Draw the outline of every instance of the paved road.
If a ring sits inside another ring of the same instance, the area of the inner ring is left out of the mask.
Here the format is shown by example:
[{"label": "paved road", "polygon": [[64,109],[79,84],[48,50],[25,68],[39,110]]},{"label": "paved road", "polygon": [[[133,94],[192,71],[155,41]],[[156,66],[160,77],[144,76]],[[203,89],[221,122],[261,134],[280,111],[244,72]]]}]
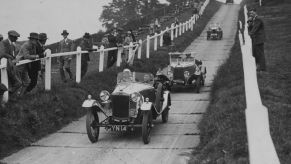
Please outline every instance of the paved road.
[{"label": "paved road", "polygon": [[198,145],[199,141],[199,131],[197,128],[197,124],[205,111],[209,102],[209,93],[213,78],[218,67],[228,56],[230,49],[233,46],[236,30],[239,5],[223,5],[210,22],[217,22],[221,23],[224,33],[224,37],[222,41],[206,41],[206,31],[203,32],[200,37],[193,42],[185,51],[195,51],[199,54],[197,58],[202,59],[207,67],[208,73],[206,81],[206,85],[202,90],[200,94],[192,93],[181,93],[177,92],[172,94],[172,106],[170,112],[169,123],[163,124],[160,117],[156,122],[152,132],[152,136],[150,144],[146,145],[143,144],[140,133],[134,134],[101,131],[99,143],[91,144],[87,137],[85,129],[85,119],[83,118],[71,124],[57,132],[10,156],[4,159],[3,162],[11,163],[36,164],[73,164],[126,163],[135,164],[144,163],[148,164],[157,163],[171,163],[175,164],[187,162],[188,156],[192,148]]}]

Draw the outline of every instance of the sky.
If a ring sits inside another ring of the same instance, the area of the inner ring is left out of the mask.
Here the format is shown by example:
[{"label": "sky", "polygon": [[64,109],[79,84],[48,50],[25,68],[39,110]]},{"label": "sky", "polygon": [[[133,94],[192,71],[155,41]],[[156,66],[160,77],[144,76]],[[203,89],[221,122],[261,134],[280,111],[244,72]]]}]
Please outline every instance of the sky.
[{"label": "sky", "polygon": [[15,30],[21,35],[19,41],[23,40],[27,40],[30,32],[36,32],[38,33],[43,32],[47,33],[49,39],[47,41],[48,44],[56,42],[62,39],[61,33],[65,29],[70,33],[69,38],[75,39],[81,37],[85,32],[94,33],[98,32],[99,30],[103,29],[102,24],[99,20],[99,18],[102,12],[102,6],[106,5],[112,0],[0,0],[0,32],[6,39],[8,30]]},{"label": "sky", "polygon": [[[0,0],[0,34],[2,34],[6,39],[8,30],[16,30],[20,35],[19,41],[26,40],[30,32],[35,32],[39,33],[43,32],[47,33],[48,37],[47,44],[54,43],[62,39],[61,33],[65,29],[70,33],[68,38],[75,39],[81,37],[86,32],[92,33],[96,33],[100,30],[104,30],[102,23],[98,20],[102,12],[102,6],[106,5],[113,0]],[[163,2],[167,0],[159,0]]]}]

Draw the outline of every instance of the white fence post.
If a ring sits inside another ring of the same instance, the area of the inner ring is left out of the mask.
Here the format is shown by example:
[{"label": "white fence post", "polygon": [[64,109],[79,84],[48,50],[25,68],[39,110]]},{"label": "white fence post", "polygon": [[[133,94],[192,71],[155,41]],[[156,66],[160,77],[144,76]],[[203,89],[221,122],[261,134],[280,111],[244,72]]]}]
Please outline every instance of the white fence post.
[{"label": "white fence post", "polygon": [[81,47],[77,47],[76,62],[76,83],[80,83],[81,79],[81,59],[82,58],[81,54],[82,56],[81,51]]},{"label": "white fence post", "polygon": [[133,46],[134,46],[132,42],[130,42],[129,47],[128,60],[127,62],[131,65],[133,64],[133,61],[135,57],[135,53],[133,51]]},{"label": "white fence post", "polygon": [[178,36],[178,32],[179,26],[177,24],[175,27],[175,35],[176,39]]},{"label": "white fence post", "polygon": [[185,23],[183,23],[182,26],[182,34],[186,33],[185,32]]},{"label": "white fence post", "polygon": [[191,31],[193,31],[195,22],[195,17],[196,16],[192,17],[191,22]]},{"label": "white fence post", "polygon": [[157,51],[157,45],[158,47],[157,40],[158,37],[156,32],[154,35],[154,51]]},{"label": "white fence post", "polygon": [[174,35],[173,32],[174,28],[174,24],[172,24],[171,27],[171,41],[175,40],[174,39]]},{"label": "white fence post", "polygon": [[186,21],[185,24],[185,32],[188,31],[188,25],[189,21]]},{"label": "white fence post", "polygon": [[102,72],[104,67],[104,47],[103,44],[100,48],[99,64],[99,72]]},{"label": "white fence post", "polygon": [[121,55],[123,51],[123,47],[118,47],[117,60],[116,64],[118,68],[119,66],[120,68],[121,62]]},{"label": "white fence post", "polygon": [[146,58],[149,58],[150,52],[150,37],[151,36],[147,35],[147,41],[146,54]]},{"label": "white fence post", "polygon": [[139,42],[138,55],[138,59],[141,59],[142,45],[142,40],[140,38]]},{"label": "white fence post", "polygon": [[51,50],[49,49],[46,50],[47,54],[46,52],[45,65],[45,90],[49,91],[50,89],[51,91]]},{"label": "white fence post", "polygon": [[179,36],[183,35],[182,34],[182,23],[180,23],[179,26]]},{"label": "white fence post", "polygon": [[164,46],[163,45],[163,36],[164,32],[162,31],[161,30],[160,39],[160,47]]},{"label": "white fence post", "polygon": [[[7,60],[6,58],[2,58],[1,61],[1,66],[3,66],[5,67],[1,69],[1,83],[5,85],[9,91],[8,81],[7,66]],[[9,96],[9,92],[7,91],[5,91],[3,95],[3,99],[1,100],[5,103],[8,102]]]}]

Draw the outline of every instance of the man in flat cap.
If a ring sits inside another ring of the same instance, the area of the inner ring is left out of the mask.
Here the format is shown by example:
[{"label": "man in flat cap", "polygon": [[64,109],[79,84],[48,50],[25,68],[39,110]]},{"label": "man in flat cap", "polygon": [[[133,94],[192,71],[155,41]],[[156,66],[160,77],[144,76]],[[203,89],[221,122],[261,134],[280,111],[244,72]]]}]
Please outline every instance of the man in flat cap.
[{"label": "man in flat cap", "polygon": [[88,61],[90,61],[89,52],[91,52],[92,50],[93,45],[91,39],[91,35],[89,33],[85,33],[80,43],[81,50],[89,51],[87,52],[89,53],[83,53],[81,59],[81,78],[83,78],[87,71],[88,67]]},{"label": "man in flat cap", "polygon": [[249,34],[252,40],[253,54],[257,66],[257,70],[258,72],[262,71],[266,71],[265,57],[264,52],[265,33],[264,24],[263,22],[258,16],[255,8],[251,8],[249,11],[250,19],[249,17],[248,24],[248,28]]},{"label": "man in flat cap", "polygon": [[18,76],[17,77],[16,64],[18,61],[16,58],[16,47],[15,43],[20,35],[16,31],[12,30],[11,29],[8,33],[8,38],[0,42],[0,59],[5,58],[7,59],[7,70],[9,86],[9,92],[11,93],[15,93],[21,86],[21,82]]},{"label": "man in flat cap", "polygon": [[[25,93],[28,92],[30,92],[37,84],[38,77],[38,73],[41,69],[41,63],[39,60],[27,64],[27,68],[29,79],[30,77],[30,82],[26,89]],[[38,35],[38,39],[35,45],[36,52],[35,55],[38,55],[38,58],[43,58],[44,56],[44,45],[47,39],[47,37],[45,33],[41,33]]]},{"label": "man in flat cap", "polygon": [[[59,69],[62,81],[65,82],[67,82],[65,75],[64,68],[69,75],[70,79],[73,79],[73,76],[71,72],[70,67],[71,59],[72,59],[71,55],[67,56],[60,56],[59,59]],[[67,30],[62,30],[64,31],[60,34],[63,36],[63,41],[62,39],[59,43],[59,52],[69,52],[74,50],[74,44],[72,40],[68,39],[69,32],[68,34]]]},{"label": "man in flat cap", "polygon": [[[29,40],[27,41],[21,46],[20,51],[17,55],[17,57],[16,58],[20,60],[26,60],[24,59],[34,60],[39,58],[39,54],[38,56],[36,49],[38,40],[38,33],[32,32],[31,34],[30,32]],[[19,75],[22,81],[22,89],[20,93],[20,96],[25,95],[23,94],[27,93],[27,89],[30,84],[29,73],[34,68],[32,67],[34,64],[29,63],[27,64],[21,65],[17,67]]]},{"label": "man in flat cap", "polygon": [[[39,40],[38,44],[39,42],[38,50],[37,50],[39,54],[40,58],[44,58],[45,56],[45,49],[46,49],[45,45],[48,38],[47,39],[47,34],[45,33],[40,33],[39,36]],[[44,79],[45,67],[45,61],[46,60],[42,59],[41,60],[40,75],[42,79]]]}]

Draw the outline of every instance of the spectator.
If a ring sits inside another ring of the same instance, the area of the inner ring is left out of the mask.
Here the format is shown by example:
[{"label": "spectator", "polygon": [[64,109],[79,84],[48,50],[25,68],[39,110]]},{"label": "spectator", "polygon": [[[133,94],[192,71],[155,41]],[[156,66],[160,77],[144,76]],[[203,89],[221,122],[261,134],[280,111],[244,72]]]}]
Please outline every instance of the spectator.
[{"label": "spectator", "polygon": [[132,29],[128,30],[130,31],[133,42],[137,42],[137,41]]},{"label": "spectator", "polygon": [[[26,89],[25,93],[29,92],[37,85],[38,75],[40,73],[38,73],[41,69],[41,62],[39,61],[33,61],[35,62],[28,63],[27,66],[28,71],[28,75],[30,79],[30,82],[27,88]],[[43,58],[44,56],[44,45],[46,41],[46,34],[42,33],[38,35],[38,42],[37,40],[35,47],[36,45],[36,53],[34,54],[38,55],[39,58]]]},{"label": "spectator", "polygon": [[266,66],[265,62],[264,49],[265,35],[264,24],[263,22],[258,16],[255,8],[253,8],[249,10],[250,18],[248,22],[248,26],[249,34],[252,40],[253,53],[253,57],[254,56],[257,68],[257,71],[266,71]]},{"label": "spectator", "polygon": [[13,30],[10,30],[8,33],[8,38],[0,42],[0,59],[5,58],[7,59],[7,68],[9,91],[11,93],[15,93],[21,86],[21,81],[17,75],[16,67],[16,63],[19,61],[16,58],[16,50],[15,43],[18,38],[19,37],[20,37],[19,33]]},{"label": "spectator", "polygon": [[109,46],[108,35],[110,34],[106,34],[102,37],[101,44],[102,45],[104,46],[104,48],[108,48]]},{"label": "spectator", "polygon": [[[32,32],[28,38],[30,39],[24,43],[21,47],[20,51],[17,55],[16,58],[19,60],[26,60],[24,59],[34,60],[39,58],[39,56],[37,53],[38,34],[33,32]],[[20,93],[20,97],[21,96],[27,93],[28,86],[30,86],[29,90],[30,91],[32,87],[31,88],[30,83],[29,74],[31,74],[35,72],[35,70],[32,70],[32,64],[31,66],[29,62],[28,64],[21,65],[17,67],[18,72],[20,77],[22,81],[22,89]],[[33,83],[32,85],[34,85]]]},{"label": "spectator", "polygon": [[[40,58],[44,58],[45,56],[45,45],[47,38],[48,40],[46,33],[40,33],[39,36],[39,43],[38,41],[39,45],[39,50],[38,50]],[[43,59],[41,59],[40,72],[40,76],[43,80],[44,79],[45,67],[45,60]]]},{"label": "spectator", "polygon": [[0,43],[3,39],[3,35],[0,34]]},{"label": "spectator", "polygon": [[[133,40],[131,36],[131,32],[129,31],[128,31],[123,43],[124,46],[129,46],[131,41],[132,43],[133,41]],[[128,60],[129,50],[130,49],[124,49],[124,54],[123,58],[124,60],[122,61],[127,61]]]},{"label": "spectator", "polygon": [[[59,57],[59,69],[61,78],[63,82],[67,82],[65,75],[64,69],[64,67],[66,71],[69,75],[69,77],[72,81],[73,78],[73,75],[72,75],[70,67],[71,59],[72,59],[71,55],[67,56],[63,56]],[[68,39],[69,32],[68,34],[67,30],[62,30],[64,31],[60,34],[62,35],[64,39],[59,42],[59,52],[69,52],[74,50],[74,45],[72,40]]]},{"label": "spectator", "polygon": [[171,39],[170,32],[168,31],[164,33],[163,38],[163,43],[168,46],[169,45],[171,44]]},{"label": "spectator", "polygon": [[85,33],[81,41],[80,46],[82,50],[88,51],[88,53],[83,53],[81,59],[81,78],[83,78],[87,71],[88,67],[88,61],[90,61],[90,58],[89,53],[92,52],[93,48],[92,50],[93,45],[91,39],[90,40],[91,36],[89,33]]},{"label": "spectator", "polygon": [[[110,68],[117,60],[117,54],[118,50],[110,50],[112,51],[108,51],[107,66],[107,68]],[[108,38],[109,44],[109,48],[116,47],[117,47],[117,40],[115,36],[114,35],[114,31],[112,30],[110,34],[109,32]]]}]

